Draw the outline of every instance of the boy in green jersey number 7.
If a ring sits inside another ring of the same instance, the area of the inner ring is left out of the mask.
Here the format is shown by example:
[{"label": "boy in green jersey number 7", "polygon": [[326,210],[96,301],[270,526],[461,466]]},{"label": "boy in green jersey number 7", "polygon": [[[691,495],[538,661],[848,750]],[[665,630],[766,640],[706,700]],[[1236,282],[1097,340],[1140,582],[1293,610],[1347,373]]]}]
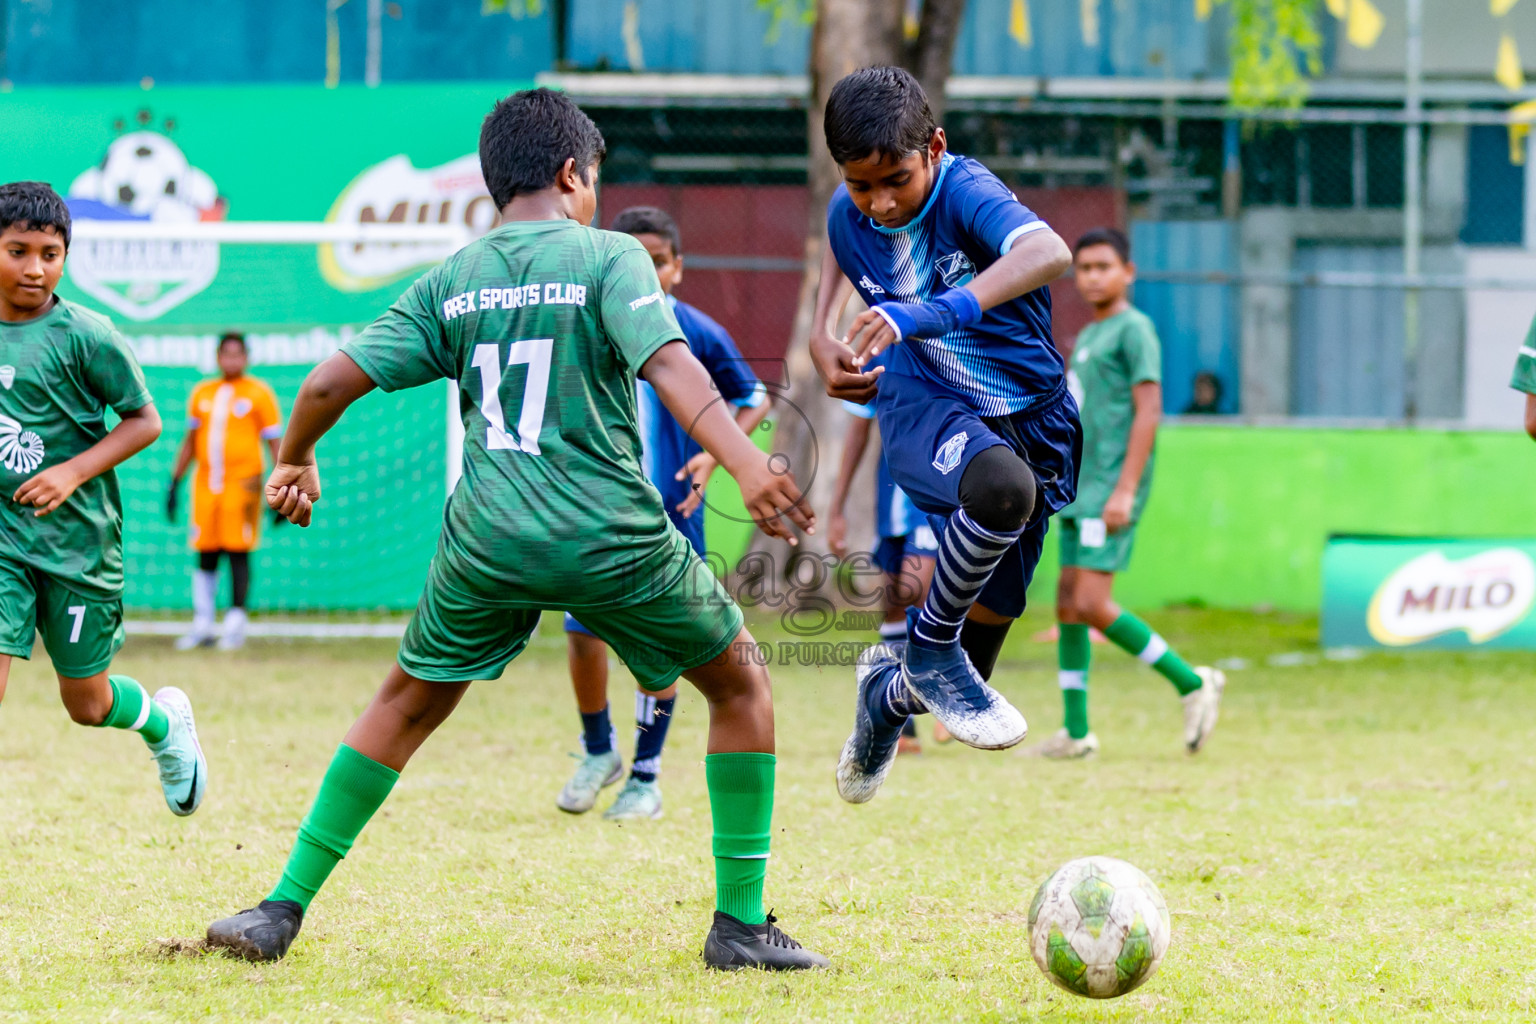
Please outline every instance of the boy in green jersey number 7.
[{"label": "boy in green jersey number 7", "polygon": [[1058,583],[1059,679],[1065,709],[1063,729],[1033,751],[1049,758],[1083,758],[1098,751],[1098,739],[1089,729],[1087,708],[1091,626],[1102,630],[1108,639],[1155,669],[1172,683],[1184,704],[1184,745],[1191,754],[1203,748],[1216,724],[1225,677],[1218,669],[1190,666],[1144,622],[1112,601],[1113,574],[1127,569],[1139,518],[1149,493],[1157,425],[1162,405],[1160,344],[1150,318],[1130,304],[1127,294],[1136,274],[1127,237],[1115,228],[1098,228],[1083,234],[1074,250],[1074,281],[1093,312],[1093,322],[1080,333],[1070,360],[1069,379],[1080,408],[1084,434],[1077,493],[1073,503],[1058,514],[1061,531],[1061,575]]},{"label": "boy in green jersey number 7", "polygon": [[754,517],[770,535],[793,539],[784,516],[808,531],[815,525],[790,474],[778,472],[737,426],[685,342],[645,247],[631,236],[590,229],[604,144],[596,126],[563,94],[538,89],[514,94],[496,105],[482,126],[479,151],[486,185],[501,214],[501,225],[424,276],[380,319],[309,375],[295,402],[277,465],[266,486],[267,502],[292,522],[306,527],[321,493],[314,446],[351,403],[376,387],[391,391],[448,377],[458,380],[466,440],[462,479],[449,501],[437,554],[391,673],[336,752],[276,888],[259,906],[209,926],[208,941],[254,961],[284,956],[311,900],[385,798],[411,756],[452,711],[473,679],[496,679],[527,644],[543,609],[569,611],[621,656],[643,688],[660,692],[684,675],[703,693],[711,709],[706,775],[713,818],[717,909],[703,951],[711,968],[803,969],[828,964],[778,930],[762,909],[776,767],[770,684],[739,610],[666,516],[659,493],[642,475],[635,400],[635,374],[647,379],[671,414],[735,477]]},{"label": "boy in green jersey number 7", "polygon": [[[124,639],[122,513],[114,468],[157,439],[162,425],[132,350],[106,319],[56,296],[70,242],[72,220],[63,199],[45,183],[17,182],[0,186],[0,697],[4,698],[12,657],[29,658],[39,632],[58,678],[61,699],[74,722],[138,732],[158,763],[164,798],[172,812],[183,817],[196,811],[206,791],[207,772],[187,696],[175,687],[162,688],[152,700],[137,681],[108,671]],[[121,420],[108,431],[104,415],[110,406]]]}]

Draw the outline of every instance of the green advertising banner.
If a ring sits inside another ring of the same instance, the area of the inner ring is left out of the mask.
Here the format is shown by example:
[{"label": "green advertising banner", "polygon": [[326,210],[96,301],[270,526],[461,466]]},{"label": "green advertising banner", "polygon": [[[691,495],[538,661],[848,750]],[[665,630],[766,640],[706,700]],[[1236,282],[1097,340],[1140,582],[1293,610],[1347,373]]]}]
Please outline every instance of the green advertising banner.
[{"label": "green advertising banner", "polygon": [[[60,294],[109,315],[135,346],[167,426],[160,442],[119,470],[125,501],[127,603],[134,608],[177,609],[189,606],[187,524],[165,520],[165,489],[192,386],[214,370],[215,338],[229,328],[248,332],[254,373],[273,385],[286,412],[306,371],[387,307],[416,276],[451,253],[454,244],[315,245],[90,239],[90,221],[175,225],[196,221],[365,222],[461,225],[470,236],[489,229],[495,212],[481,180],[476,153],[480,123],[495,101],[524,82],[327,88],[315,86],[54,89],[0,93],[0,180],[46,180],[67,197],[77,228]],[[314,527],[271,529],[255,560],[254,608],[281,610],[407,608],[413,605],[435,544],[447,483],[449,392],[447,385],[366,398],[320,447],[324,493]]]},{"label": "green advertising banner", "polygon": [[1323,642],[1326,647],[1367,647],[1456,649],[1481,648],[1536,649],[1536,616],[1531,615],[1536,599],[1536,539],[1496,540],[1445,540],[1362,537],[1331,538],[1324,552]]}]

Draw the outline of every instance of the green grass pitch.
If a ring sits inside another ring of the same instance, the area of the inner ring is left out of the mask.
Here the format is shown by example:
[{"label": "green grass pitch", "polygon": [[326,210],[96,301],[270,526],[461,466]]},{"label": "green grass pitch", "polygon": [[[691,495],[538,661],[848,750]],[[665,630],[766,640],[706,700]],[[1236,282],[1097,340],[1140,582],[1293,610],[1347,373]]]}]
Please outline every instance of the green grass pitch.
[{"label": "green grass pitch", "polygon": [[[178,821],[165,810],[149,759],[137,737],[73,727],[58,702],[46,661],[16,664],[0,718],[0,1020],[503,1021],[1271,1021],[1513,1020],[1536,1014],[1536,882],[1532,875],[1536,658],[1513,655],[1390,655],[1270,667],[1270,655],[1316,650],[1313,620],[1184,610],[1148,616],[1193,661],[1242,656],[1255,667],[1232,673],[1222,723],[1207,753],[1191,760],[1179,749],[1179,708],[1168,684],[1108,645],[1094,645],[1094,725],[1105,747],[1098,761],[1061,764],[929,744],[921,757],[902,759],[874,803],[850,808],[837,799],[831,773],[850,718],[851,669],[775,668],[780,767],[768,901],[794,936],[833,958],[834,970],[813,977],[707,974],[698,957],[712,905],[702,699],[685,691],[665,761],[665,820],[624,827],[558,813],[552,801],[571,768],[578,733],[555,616],[503,681],[474,686],[456,715],[426,746],[315,905],[288,960],[266,967],[177,952],[161,940],[199,937],[208,921],[253,904],[269,890],[335,745],[390,663],[392,644],[257,641],[240,655],[176,655],[165,642],[133,639],[116,666],[153,688],[175,683],[192,695],[211,768],[211,794],[196,817]],[[1026,914],[1035,885],[1062,861],[1094,852],[1123,857],[1149,873],[1173,912],[1173,946],[1157,978],[1118,1002],[1089,1003],[1052,988],[1027,953]],[[1033,612],[1015,631],[997,678],[1044,738],[1059,724],[1053,646],[1028,639],[1046,620]],[[617,669],[611,694],[624,751],[630,751],[628,677]],[[768,620],[756,621],[760,639],[784,640]]]}]

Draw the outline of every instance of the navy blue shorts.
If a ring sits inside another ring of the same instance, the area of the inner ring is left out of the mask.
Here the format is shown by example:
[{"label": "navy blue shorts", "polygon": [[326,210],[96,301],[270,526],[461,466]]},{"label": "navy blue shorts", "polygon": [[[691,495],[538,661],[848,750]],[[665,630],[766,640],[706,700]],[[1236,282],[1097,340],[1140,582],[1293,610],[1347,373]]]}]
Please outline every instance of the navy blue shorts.
[{"label": "navy blue shorts", "polygon": [[[673,526],[677,528],[700,558],[707,561],[704,534],[705,505],[701,505],[687,518],[669,508],[667,514]],[[564,615],[564,628],[567,633],[576,633],[592,636],[596,636],[567,611]]]},{"label": "navy blue shorts", "polygon": [[938,550],[937,534],[931,525],[920,521],[918,526],[910,533],[895,537],[887,536],[881,537],[872,556],[874,563],[885,575],[896,576],[901,575],[904,558],[908,556],[936,558]]},{"label": "navy blue shorts", "polygon": [[959,483],[971,459],[988,448],[1007,444],[1027,463],[1037,478],[1039,497],[1033,517],[1016,545],[1006,554],[976,600],[979,605],[1002,616],[1017,617],[1025,608],[1026,592],[1040,558],[1050,517],[1075,498],[1082,434],[1077,405],[1063,381],[1056,391],[1029,409],[1010,416],[982,419],[960,395],[918,379],[886,372],[879,380],[876,409],[891,476],[916,507],[930,516],[937,534],[959,504]]}]

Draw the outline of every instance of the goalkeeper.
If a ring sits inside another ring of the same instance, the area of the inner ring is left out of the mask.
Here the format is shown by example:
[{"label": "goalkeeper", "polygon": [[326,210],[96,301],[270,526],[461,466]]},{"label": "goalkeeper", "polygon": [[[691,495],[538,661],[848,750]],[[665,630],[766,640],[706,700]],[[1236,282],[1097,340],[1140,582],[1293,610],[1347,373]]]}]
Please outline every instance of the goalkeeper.
[{"label": "goalkeeper", "polygon": [[808,531],[815,523],[789,473],[777,474],[716,399],[706,372],[689,350],[644,247],[634,237],[590,229],[604,144],[596,126],[563,94],[536,88],[498,102],[482,126],[479,150],[485,182],[500,211],[502,225],[421,278],[386,314],[311,373],[299,393],[266,494],[269,504],[303,527],[321,493],[314,446],[352,403],[376,387],[393,390],[456,378],[466,436],[462,479],[449,501],[437,552],[393,669],[336,752],[275,889],[260,905],[209,926],[209,944],[258,961],[283,957],[316,894],[384,800],[411,756],[452,711],[473,680],[496,679],[528,643],[543,609],[570,611],[621,656],[643,687],[658,692],[684,675],[711,706],[706,776],[714,828],[716,912],[704,946],[705,963],[716,968],[803,969],[828,963],[779,931],[763,908],[775,771],[773,710],[768,674],[743,653],[753,643],[737,607],[668,519],[660,496],[641,473],[635,399],[636,373],[648,381],[668,409],[739,482],[746,506],[768,534],[793,540],[784,516]]}]

